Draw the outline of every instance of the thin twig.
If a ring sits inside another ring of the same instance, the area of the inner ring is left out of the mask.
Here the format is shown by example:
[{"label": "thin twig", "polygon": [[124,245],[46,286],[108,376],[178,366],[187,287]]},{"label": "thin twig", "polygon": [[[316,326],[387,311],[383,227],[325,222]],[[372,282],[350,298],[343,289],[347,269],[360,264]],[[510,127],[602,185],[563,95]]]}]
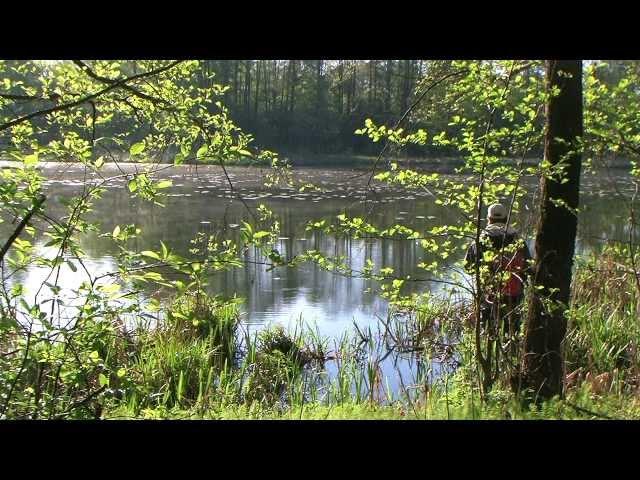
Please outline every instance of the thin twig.
[{"label": "thin twig", "polygon": [[33,215],[38,211],[46,199],[46,195],[40,195],[34,202],[32,207],[24,217],[7,241],[5,243],[0,251],[0,264],[3,260],[5,255],[11,246],[15,241],[21,233],[28,223]]}]

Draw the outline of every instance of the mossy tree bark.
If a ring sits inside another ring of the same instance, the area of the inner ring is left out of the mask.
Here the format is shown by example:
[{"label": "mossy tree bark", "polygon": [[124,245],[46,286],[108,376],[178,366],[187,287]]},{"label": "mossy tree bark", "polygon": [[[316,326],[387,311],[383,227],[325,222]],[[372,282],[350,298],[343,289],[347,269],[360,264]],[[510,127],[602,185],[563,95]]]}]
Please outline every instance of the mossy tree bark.
[{"label": "mossy tree bark", "polygon": [[534,270],[534,285],[539,287],[529,298],[521,387],[533,392],[537,399],[547,399],[563,393],[564,370],[562,348],[567,324],[565,313],[569,303],[573,261],[578,219],[574,213],[578,206],[581,163],[581,154],[576,141],[583,134],[582,61],[552,61],[546,63],[546,85],[549,92],[556,87],[560,89],[560,94],[548,98],[545,111],[546,122],[544,146],[544,159],[553,166],[563,165],[563,182],[545,175],[541,180],[540,212],[535,243],[536,259]]}]

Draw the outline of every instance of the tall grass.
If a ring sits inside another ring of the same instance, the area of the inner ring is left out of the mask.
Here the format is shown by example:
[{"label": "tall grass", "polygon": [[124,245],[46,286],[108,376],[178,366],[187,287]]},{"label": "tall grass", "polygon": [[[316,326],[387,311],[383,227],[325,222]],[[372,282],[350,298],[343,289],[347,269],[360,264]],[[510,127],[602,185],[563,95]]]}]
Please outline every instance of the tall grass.
[{"label": "tall grass", "polygon": [[137,413],[143,408],[156,407],[189,407],[206,404],[216,384],[229,370],[237,360],[237,333],[239,322],[239,313],[236,301],[226,302],[214,297],[210,298],[200,294],[181,296],[172,304],[167,316],[167,321],[144,333],[139,339],[135,359],[129,367],[131,379],[125,402]]},{"label": "tall grass", "polygon": [[[14,418],[34,408],[44,416],[55,387],[83,381],[93,392],[102,384],[105,388],[98,399],[77,410],[77,416],[95,416],[92,405],[104,405],[106,418],[117,416],[160,418],[344,418],[346,414],[361,418],[471,419],[494,418],[577,418],[638,417],[640,410],[638,391],[640,364],[637,347],[640,330],[636,317],[638,294],[633,277],[621,265],[622,259],[600,254],[577,264],[565,351],[569,387],[565,398],[525,407],[512,392],[507,381],[498,381],[482,401],[479,393],[470,305],[461,299],[418,296],[414,304],[392,310],[376,330],[356,327],[331,341],[300,321],[291,331],[277,326],[242,336],[238,303],[198,294],[181,296],[169,305],[165,320],[153,329],[138,330],[137,335],[115,326],[115,322],[98,318],[77,331],[74,341],[91,357],[74,359],[58,342],[37,342],[23,364],[25,372],[19,385],[21,405],[14,411]],[[397,366],[396,359],[415,362],[415,368],[401,371]],[[9,374],[21,365],[3,360]],[[79,402],[77,397],[68,394],[66,406]],[[23,393],[29,385],[38,385],[40,391]],[[393,382],[400,384],[394,391],[389,384]]]},{"label": "tall grass", "polygon": [[602,253],[581,259],[577,267],[573,286],[572,307],[569,313],[569,326],[567,336],[564,344],[569,385],[571,387],[577,386],[583,381],[587,381],[595,392],[601,393],[608,392],[637,391],[640,384],[640,356],[638,352],[638,342],[640,338],[640,325],[638,321],[638,303],[640,296],[635,278],[627,257],[620,252],[613,249],[605,249]]}]

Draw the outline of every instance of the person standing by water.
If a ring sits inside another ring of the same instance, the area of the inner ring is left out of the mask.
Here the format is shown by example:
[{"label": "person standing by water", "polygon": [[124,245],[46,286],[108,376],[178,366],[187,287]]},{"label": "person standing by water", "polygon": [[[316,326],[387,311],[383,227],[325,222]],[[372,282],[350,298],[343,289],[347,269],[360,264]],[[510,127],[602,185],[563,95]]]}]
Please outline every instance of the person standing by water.
[{"label": "person standing by water", "polygon": [[518,307],[524,298],[524,286],[530,274],[529,263],[531,256],[528,246],[521,238],[518,231],[506,225],[507,217],[507,210],[502,204],[496,203],[489,207],[487,217],[487,226],[480,235],[479,252],[476,251],[476,243],[472,242],[468,247],[465,258],[465,267],[468,272],[475,271],[475,265],[478,261],[480,268],[486,265],[489,269],[482,269],[489,277],[485,277],[481,311],[481,321],[486,326],[489,321],[503,319],[505,332],[513,336],[520,328],[520,314]]}]

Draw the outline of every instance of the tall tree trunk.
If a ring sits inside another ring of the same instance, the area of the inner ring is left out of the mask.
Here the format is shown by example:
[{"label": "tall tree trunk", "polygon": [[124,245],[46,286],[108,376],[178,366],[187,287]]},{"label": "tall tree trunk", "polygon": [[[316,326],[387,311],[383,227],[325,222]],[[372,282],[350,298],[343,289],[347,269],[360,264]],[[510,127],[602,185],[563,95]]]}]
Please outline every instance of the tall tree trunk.
[{"label": "tall tree trunk", "polygon": [[338,69],[338,110],[341,117],[343,113],[343,107],[344,99],[343,101],[344,93],[344,62],[341,60],[339,60]]},{"label": "tall tree trunk", "polygon": [[273,91],[272,89],[273,95],[272,108],[276,108],[281,111],[282,107],[282,94],[280,97],[280,104],[277,108],[277,102],[279,82],[279,74],[280,70],[279,65],[277,60],[274,60],[274,70]]},{"label": "tall tree trunk", "polygon": [[201,67],[199,71],[198,77],[199,85],[205,88],[209,87],[210,80],[209,78],[211,71],[211,65],[209,65],[213,62],[209,60],[205,60],[200,62]]},{"label": "tall tree trunk", "polygon": [[371,106],[372,102],[373,89],[374,79],[373,81],[374,76],[373,71],[374,73],[374,61],[370,60],[368,65],[369,69],[369,74],[368,95],[368,103],[369,107]]},{"label": "tall tree trunk", "polygon": [[354,109],[357,104],[356,98],[357,92],[357,71],[358,63],[359,62],[355,61],[353,62],[352,71],[351,90],[352,102],[354,105]]},{"label": "tall tree trunk", "polygon": [[257,119],[258,115],[259,97],[260,90],[261,70],[261,60],[256,60],[256,80],[255,84],[254,103],[254,119]]},{"label": "tall tree trunk", "polygon": [[411,76],[411,60],[404,60],[404,71],[402,80],[400,83],[400,111],[403,112],[407,109],[408,101],[410,94],[411,82],[410,84]]},{"label": "tall tree trunk", "polygon": [[264,64],[265,78],[263,90],[264,100],[264,106],[265,112],[269,112],[270,91],[271,85],[271,71],[269,67],[269,61],[265,59]]},{"label": "tall tree trunk", "polygon": [[346,89],[346,114],[350,116],[352,105],[353,83],[353,81],[352,83],[353,78],[352,76],[348,78],[348,85]]},{"label": "tall tree trunk", "polygon": [[239,61],[235,59],[234,64],[234,75],[233,79],[234,101],[234,106],[237,106],[239,102],[240,89],[239,84]]},{"label": "tall tree trunk", "polygon": [[222,60],[224,61],[221,61],[221,83],[224,85],[228,85],[229,81],[229,73],[230,61],[226,60]]},{"label": "tall tree trunk", "polygon": [[373,94],[372,92],[373,99],[373,103],[375,104],[377,100],[377,85],[378,81],[377,76],[377,60],[373,60],[373,83],[372,88]]},{"label": "tall tree trunk", "polygon": [[393,60],[387,60],[385,75],[385,92],[384,107],[386,113],[390,113],[391,107],[392,80],[393,64]]},{"label": "tall tree trunk", "polygon": [[291,60],[291,73],[290,86],[291,90],[289,107],[289,111],[293,113],[295,106],[295,97],[297,81],[297,72],[296,68],[297,66],[296,61]]},{"label": "tall tree trunk", "polygon": [[[577,150],[576,137],[581,137],[583,132],[582,73],[581,61],[546,61],[546,87],[548,92],[555,87],[561,88],[559,95],[548,99],[545,112],[546,120],[544,148],[544,158],[552,165],[557,165],[562,161],[566,161],[565,183],[543,177],[541,182],[540,212],[535,243],[536,261],[534,268],[534,284],[542,287],[541,291],[534,291],[529,300],[523,365],[522,386],[532,390],[538,399],[547,399],[562,393],[564,375],[562,345],[566,331],[565,310],[569,303],[573,260],[577,228],[577,218],[568,208],[555,204],[557,199],[572,209],[577,209],[579,201],[579,185],[581,165],[581,153]],[[554,307],[550,307],[548,300],[552,300]]]},{"label": "tall tree trunk", "polygon": [[247,59],[244,63],[245,73],[244,98],[244,106],[247,120],[250,116],[250,106],[251,84],[251,61]]},{"label": "tall tree trunk", "polygon": [[317,60],[316,67],[316,116],[318,115],[323,105],[324,93],[324,83],[322,74],[323,62],[322,60]]},{"label": "tall tree trunk", "polygon": [[283,88],[283,92],[285,96],[284,101],[284,111],[287,112],[289,111],[290,86],[291,74],[292,62],[293,61],[289,60],[287,70],[283,72],[283,81],[284,83]]}]

